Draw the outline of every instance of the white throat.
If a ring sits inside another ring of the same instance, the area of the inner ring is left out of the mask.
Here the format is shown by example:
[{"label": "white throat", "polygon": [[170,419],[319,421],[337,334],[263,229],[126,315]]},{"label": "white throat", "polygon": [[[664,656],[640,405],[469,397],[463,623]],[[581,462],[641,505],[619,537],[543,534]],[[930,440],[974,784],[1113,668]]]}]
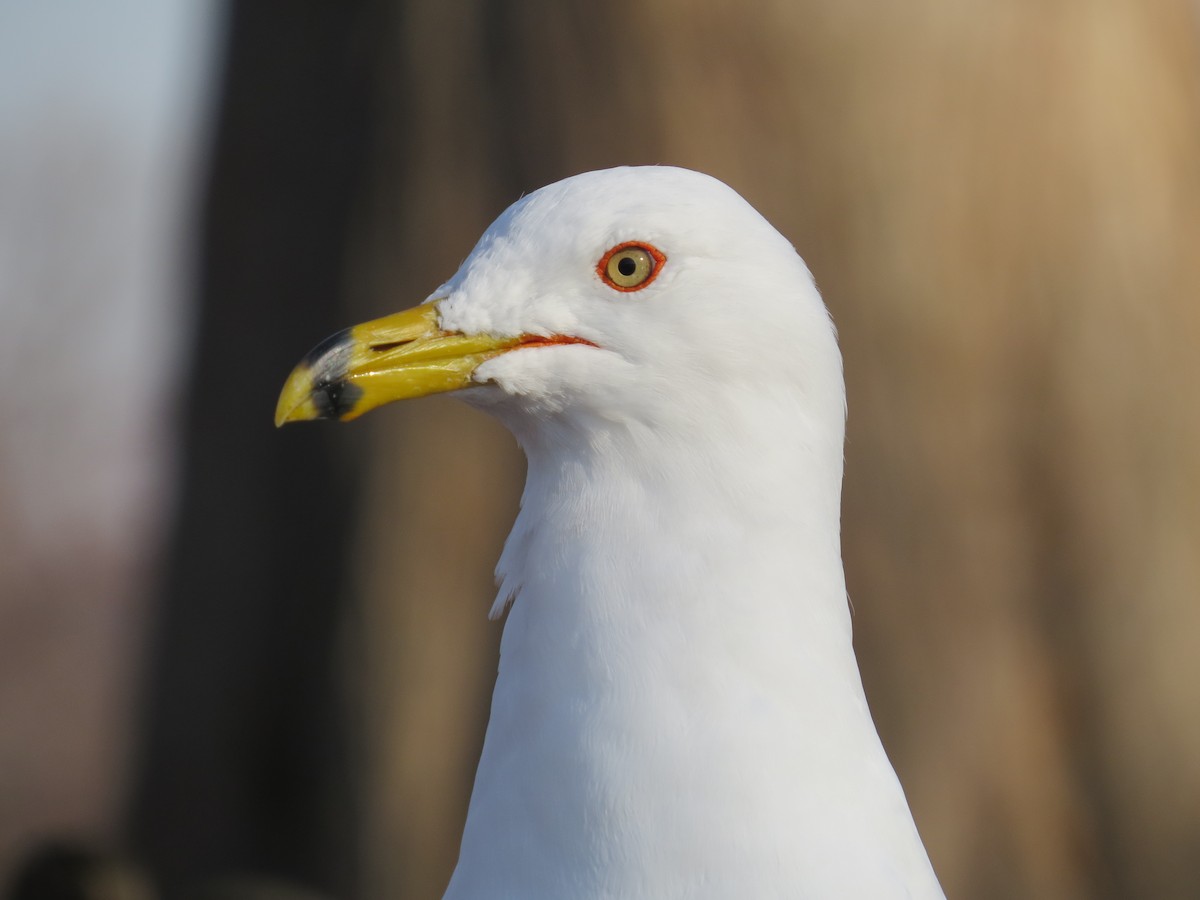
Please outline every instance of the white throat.
[{"label": "white throat", "polygon": [[504,579],[498,605],[512,598],[490,721],[456,873],[447,897],[560,897],[908,896],[940,896],[900,788],[875,734],[855,663],[840,555],[838,517],[841,474],[842,419],[779,424],[781,396],[728,397],[721,434],[690,427],[687,415],[657,409],[652,425],[577,410],[526,430],[519,419],[508,421],[527,451],[529,471],[520,513],[499,566]]}]

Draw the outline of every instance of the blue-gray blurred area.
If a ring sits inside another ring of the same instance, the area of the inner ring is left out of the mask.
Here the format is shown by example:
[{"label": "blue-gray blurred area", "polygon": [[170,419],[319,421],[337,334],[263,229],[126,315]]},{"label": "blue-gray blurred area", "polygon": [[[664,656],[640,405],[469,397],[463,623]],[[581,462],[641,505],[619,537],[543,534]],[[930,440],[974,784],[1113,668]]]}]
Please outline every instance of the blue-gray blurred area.
[{"label": "blue-gray blurred area", "polygon": [[191,350],[186,335],[194,299],[195,213],[205,159],[222,13],[218,3],[189,0],[56,0],[46,3],[0,0],[0,381],[0,617],[0,883],[46,837],[77,834],[106,845],[117,844],[133,749],[137,687],[154,600],[149,591],[169,523],[177,461],[176,398]]},{"label": "blue-gray blurred area", "polygon": [[15,897],[74,897],[438,897],[452,868],[486,716],[500,625],[487,622],[493,567],[520,493],[521,458],[499,426],[443,397],[386,409],[350,426],[271,428],[274,397],[293,362],[330,330],[416,303],[452,272],[487,223],[519,194],[578,171],[624,163],[678,163],[727,180],[793,241],[814,272],[840,329],[850,401],[843,539],[859,657],[875,718],[948,896],[977,898],[1194,897],[1200,874],[1200,380],[1200,25],[1191,0],[720,3],[532,0],[24,3],[0,0],[0,699],[0,879]]}]

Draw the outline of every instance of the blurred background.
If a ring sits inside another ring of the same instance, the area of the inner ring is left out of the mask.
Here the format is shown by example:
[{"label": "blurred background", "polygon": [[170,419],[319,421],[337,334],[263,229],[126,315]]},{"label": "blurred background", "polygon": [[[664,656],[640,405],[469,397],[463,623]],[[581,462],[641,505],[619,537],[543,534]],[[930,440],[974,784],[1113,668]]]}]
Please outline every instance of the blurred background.
[{"label": "blurred background", "polygon": [[944,887],[955,898],[1200,897],[1200,6],[1190,0],[914,0],[904,3],[468,0],[222,1],[212,0],[0,1],[0,556],[0,881],[13,897],[254,897],[423,898],[440,896],[453,864],[487,712],[501,625],[487,622],[494,564],[520,495],[523,460],[499,425],[442,397],[389,408],[351,426],[271,428],[275,396],[293,362],[329,331],[416,303],[453,271],[491,219],[520,194],[575,172],[618,164],[669,163],[701,169],[729,182],[789,237],[809,262],[840,329],[850,397],[843,540],[860,661],[875,717]]}]

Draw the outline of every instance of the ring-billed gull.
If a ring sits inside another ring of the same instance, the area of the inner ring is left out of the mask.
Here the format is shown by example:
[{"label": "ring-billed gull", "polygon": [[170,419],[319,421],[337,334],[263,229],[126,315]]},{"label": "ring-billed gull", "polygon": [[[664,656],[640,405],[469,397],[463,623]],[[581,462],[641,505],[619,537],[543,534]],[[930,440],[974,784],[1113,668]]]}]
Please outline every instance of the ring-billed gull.
[{"label": "ring-billed gull", "polygon": [[616,168],[567,178],[520,199],[495,221],[454,276],[418,307],[338,333],[314,349],[287,379],[276,421],[351,417],[393,400],[449,390],[497,417],[513,432],[529,459],[521,508],[498,565],[500,590],[491,615],[508,612],[488,729],[449,898],[923,898],[943,896],[897,779],[876,734],[854,655],[839,543],[845,396],[836,332],[805,264],[786,240],[732,189],[705,175],[670,167]]}]

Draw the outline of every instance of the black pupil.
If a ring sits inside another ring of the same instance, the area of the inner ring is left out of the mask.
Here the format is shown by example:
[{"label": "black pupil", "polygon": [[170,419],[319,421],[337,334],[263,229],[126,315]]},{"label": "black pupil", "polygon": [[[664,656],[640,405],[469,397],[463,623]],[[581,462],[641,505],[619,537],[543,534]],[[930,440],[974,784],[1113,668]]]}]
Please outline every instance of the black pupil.
[{"label": "black pupil", "polygon": [[637,264],[634,258],[627,256],[622,258],[618,261],[617,268],[621,275],[628,277],[632,276],[635,272],[637,268]]}]

